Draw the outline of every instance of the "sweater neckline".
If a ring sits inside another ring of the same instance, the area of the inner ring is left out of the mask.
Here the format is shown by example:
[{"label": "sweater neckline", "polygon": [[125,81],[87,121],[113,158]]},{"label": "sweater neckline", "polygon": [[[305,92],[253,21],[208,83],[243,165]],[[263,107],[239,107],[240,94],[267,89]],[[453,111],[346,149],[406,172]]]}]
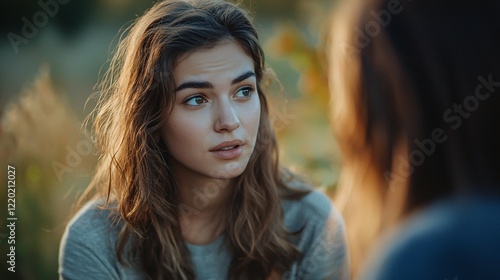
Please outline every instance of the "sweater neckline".
[{"label": "sweater neckline", "polygon": [[187,247],[191,253],[192,256],[201,255],[205,257],[210,254],[216,253],[216,251],[221,248],[223,243],[225,235],[223,234],[216,239],[210,243],[201,245],[193,244],[186,242],[185,243]]}]

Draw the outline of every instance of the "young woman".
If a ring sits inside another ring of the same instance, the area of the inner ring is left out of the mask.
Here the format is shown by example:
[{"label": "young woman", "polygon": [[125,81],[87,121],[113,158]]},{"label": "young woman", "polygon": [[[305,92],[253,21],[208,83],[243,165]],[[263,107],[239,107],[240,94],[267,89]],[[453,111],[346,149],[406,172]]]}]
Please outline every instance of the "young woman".
[{"label": "young woman", "polygon": [[357,1],[348,0],[337,12],[331,41],[332,50],[330,54],[333,118],[332,122],[343,153],[344,164],[339,188],[337,204],[344,214],[355,271],[359,267],[375,240],[389,229],[393,229],[389,239],[381,245],[361,279],[500,279],[498,261],[500,257],[500,130],[498,113],[500,108],[500,4],[496,1],[469,0],[465,1],[395,1],[391,0]]},{"label": "young woman", "polygon": [[96,198],[84,206],[68,225],[61,244],[59,273],[63,279],[349,279],[349,265],[342,218],[323,194],[310,190],[279,166],[277,144],[270,124],[268,106],[261,84],[266,75],[264,56],[255,30],[244,12],[235,5],[220,1],[192,1],[173,0],[158,3],[137,20],[119,46],[103,84],[94,124],[96,143],[101,155],[96,174],[88,190],[97,190]]}]

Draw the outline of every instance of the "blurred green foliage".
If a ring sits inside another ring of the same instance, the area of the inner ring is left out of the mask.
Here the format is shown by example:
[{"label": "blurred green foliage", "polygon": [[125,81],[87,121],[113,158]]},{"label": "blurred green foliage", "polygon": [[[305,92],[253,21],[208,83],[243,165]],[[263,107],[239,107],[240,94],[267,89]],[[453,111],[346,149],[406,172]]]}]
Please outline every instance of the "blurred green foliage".
[{"label": "blurred green foliage", "polygon": [[[266,43],[266,48],[269,54],[276,59],[285,59],[299,75],[296,86],[300,95],[288,98],[288,113],[295,116],[294,120],[282,132],[278,130],[278,135],[283,157],[285,163],[290,165],[295,172],[306,174],[316,184],[326,188],[331,195],[335,191],[338,172],[338,150],[329,127],[328,117],[329,97],[324,51],[320,40],[315,43],[310,43],[306,38],[306,33],[302,31],[294,24],[288,23],[276,26],[274,36]],[[275,102],[275,107],[280,105]]]}]

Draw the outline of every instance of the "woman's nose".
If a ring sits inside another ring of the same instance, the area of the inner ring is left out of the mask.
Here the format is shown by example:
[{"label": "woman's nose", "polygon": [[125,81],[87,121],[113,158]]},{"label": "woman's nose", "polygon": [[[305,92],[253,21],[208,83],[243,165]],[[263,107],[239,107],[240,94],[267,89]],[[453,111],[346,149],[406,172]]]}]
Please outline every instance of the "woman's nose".
[{"label": "woman's nose", "polygon": [[231,132],[237,129],[240,125],[240,121],[238,117],[235,109],[229,100],[225,101],[221,101],[220,105],[215,107],[216,113],[215,111],[216,116],[215,123],[215,131],[220,132]]}]

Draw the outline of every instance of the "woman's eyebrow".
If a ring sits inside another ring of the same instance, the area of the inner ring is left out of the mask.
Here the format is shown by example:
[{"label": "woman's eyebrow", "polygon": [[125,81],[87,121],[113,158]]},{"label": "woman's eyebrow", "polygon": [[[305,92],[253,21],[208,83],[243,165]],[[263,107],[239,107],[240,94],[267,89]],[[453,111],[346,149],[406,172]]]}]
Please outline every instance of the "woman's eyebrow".
[{"label": "woman's eyebrow", "polygon": [[183,83],[175,89],[175,92],[188,88],[202,89],[203,88],[213,88],[213,86],[212,84],[208,82],[194,81],[188,81]]},{"label": "woman's eyebrow", "polygon": [[235,84],[245,80],[246,79],[253,76],[255,77],[255,73],[252,71],[247,71],[247,72],[240,75],[234,79],[232,80],[232,84]]},{"label": "woman's eyebrow", "polygon": [[[188,88],[201,89],[212,89],[213,85],[209,82],[203,81],[187,81],[178,86],[175,90],[175,92]],[[253,71],[249,71],[240,75],[232,80],[231,84],[236,84],[249,78],[250,77],[255,76],[255,73]]]}]

